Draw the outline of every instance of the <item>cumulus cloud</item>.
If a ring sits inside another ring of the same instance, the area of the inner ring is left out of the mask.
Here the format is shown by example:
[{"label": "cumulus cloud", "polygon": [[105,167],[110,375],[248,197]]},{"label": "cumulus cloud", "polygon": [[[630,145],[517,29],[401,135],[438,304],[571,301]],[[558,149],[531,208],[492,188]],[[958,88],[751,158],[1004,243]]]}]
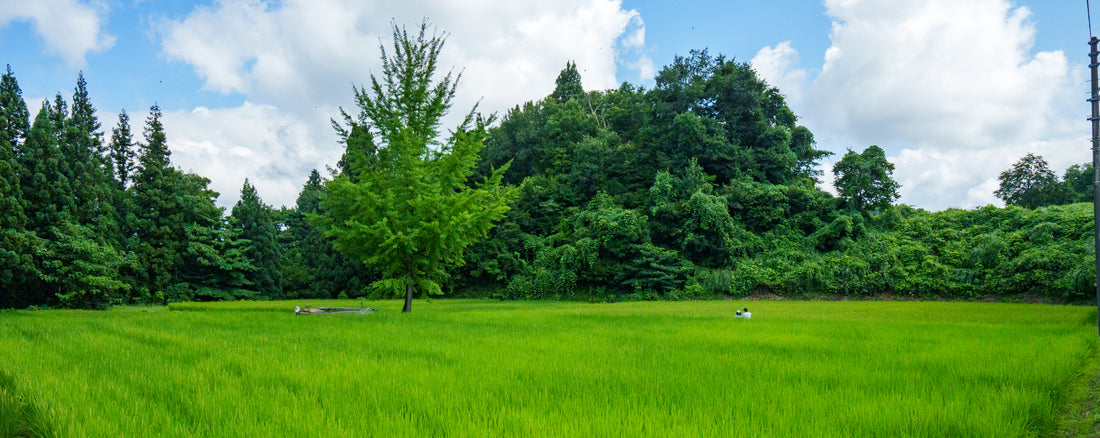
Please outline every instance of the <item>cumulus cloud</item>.
[{"label": "cumulus cloud", "polygon": [[91,51],[101,51],[113,47],[115,38],[102,32],[101,14],[103,11],[76,0],[0,0],[0,28],[14,21],[29,21],[49,51],[63,57],[71,66],[82,67],[85,63],[85,55]]},{"label": "cumulus cloud", "polygon": [[770,85],[780,90],[789,100],[796,101],[800,100],[802,91],[806,84],[807,71],[797,67],[799,59],[798,52],[791,47],[790,40],[779,44],[774,47],[767,47],[760,49],[756,55],[750,60],[750,64],[757,73]]},{"label": "cumulus cloud", "polygon": [[[1056,170],[1086,159],[1073,152],[1082,128],[1066,121],[1079,121],[1084,107],[1075,85],[1083,82],[1062,52],[1031,52],[1036,32],[1029,10],[1004,0],[975,0],[962,2],[951,0],[824,0],[826,11],[832,18],[831,42],[816,76],[804,86],[783,90],[823,147],[838,152],[878,144],[886,150],[896,165],[895,176],[902,185],[902,202],[926,208],[972,207],[997,202],[989,189],[999,173],[1029,151],[1045,156]],[[786,43],[760,50],[753,64],[768,81],[781,84],[796,82],[806,71],[796,68],[797,52]]]},{"label": "cumulus cloud", "polygon": [[[448,37],[439,65],[463,73],[452,112],[461,115],[478,103],[482,112],[501,112],[512,106],[550,94],[556,77],[569,59],[576,62],[586,89],[615,88],[617,64],[635,68],[642,79],[652,77],[655,70],[645,51],[645,24],[636,11],[623,9],[620,0],[567,0],[551,2],[521,2],[498,0],[463,2],[389,2],[378,0],[286,0],[278,3],[255,0],[221,0],[210,6],[199,7],[183,19],[162,21],[157,25],[163,53],[167,58],[191,65],[209,90],[240,94],[253,103],[244,107],[209,111],[225,116],[235,113],[243,123],[235,129],[251,134],[232,140],[214,136],[208,129],[179,130],[172,150],[191,148],[213,158],[214,149],[240,147],[254,152],[223,157],[243,164],[195,162],[196,171],[214,179],[243,180],[247,170],[258,170],[275,161],[299,160],[302,181],[310,168],[333,164],[340,153],[335,137],[325,121],[335,115],[338,105],[352,111],[352,86],[367,84],[370,72],[380,72],[378,44],[390,45],[390,21],[409,27],[411,32],[425,18]],[[258,190],[268,203],[292,203],[301,182],[296,180],[291,193],[273,193],[256,181]],[[265,146],[260,139],[310,144],[310,153],[286,156],[294,148]],[[223,127],[221,120],[192,113],[175,115],[181,120],[202,120]],[[271,132],[277,126],[282,126],[289,140]],[[451,115],[445,124],[452,127],[458,115]],[[244,123],[261,114],[266,119]],[[282,122],[263,122],[268,118]]]},{"label": "cumulus cloud", "polygon": [[219,204],[230,208],[239,198],[241,188],[246,177],[256,187],[265,203],[277,206],[293,205],[311,169],[320,169],[324,175],[325,164],[335,165],[342,151],[335,147],[335,137],[329,146],[319,142],[316,133],[328,125],[326,116],[306,118],[289,115],[273,106],[245,102],[241,107],[221,109],[198,108],[163,113],[163,121],[172,153],[171,160],[175,167],[211,178],[211,188],[220,193]]}]

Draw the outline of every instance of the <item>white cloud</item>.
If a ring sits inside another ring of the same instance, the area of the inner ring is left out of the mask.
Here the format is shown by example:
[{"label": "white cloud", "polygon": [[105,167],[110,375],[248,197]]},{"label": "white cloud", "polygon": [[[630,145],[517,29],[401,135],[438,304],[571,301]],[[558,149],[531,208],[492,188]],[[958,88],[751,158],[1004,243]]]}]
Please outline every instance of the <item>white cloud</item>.
[{"label": "white cloud", "polygon": [[256,187],[265,203],[276,206],[293,206],[300,191],[311,169],[318,169],[324,174],[326,165],[334,165],[342,152],[335,144],[335,136],[319,135],[321,131],[329,130],[327,115],[308,118],[292,117],[273,106],[245,102],[241,107],[224,109],[199,108],[164,113],[163,121],[172,153],[171,159],[174,166],[212,179],[211,188],[220,193],[219,204],[230,208],[239,198],[241,186],[246,178]]},{"label": "white cloud", "polygon": [[32,23],[37,34],[42,38],[47,50],[63,57],[71,66],[82,67],[85,63],[85,55],[91,51],[101,51],[113,47],[116,38],[102,32],[101,14],[103,11],[76,0],[0,0],[0,28],[14,21],[28,21]]},{"label": "white cloud", "polygon": [[[786,92],[802,121],[814,131],[820,146],[836,152],[879,144],[896,162],[895,178],[903,185],[901,202],[925,208],[973,207],[996,202],[992,194],[999,173],[1029,151],[1045,156],[1056,171],[1087,159],[1087,145],[1080,141],[1085,126],[1079,122],[1086,109],[1076,85],[1084,82],[1061,51],[1031,53],[1036,31],[1028,10],[1004,0],[824,0],[827,12],[833,19],[830,45],[817,74],[806,86]],[[796,69],[797,52],[786,43],[760,50],[753,63],[764,77],[781,85],[799,81],[806,70]]]},{"label": "white cloud", "polygon": [[798,101],[801,97],[801,93],[806,85],[806,70],[794,67],[798,64],[798,52],[790,46],[790,40],[773,47],[766,47],[759,50],[750,63],[753,68],[769,85],[777,88],[788,100]]},{"label": "white cloud", "polygon": [[[644,79],[653,76],[655,68],[644,52],[645,25],[636,11],[623,10],[619,0],[568,0],[549,2],[490,0],[463,2],[389,2],[378,0],[288,0],[270,3],[258,0],[220,0],[210,7],[199,7],[184,19],[158,23],[163,53],[171,59],[192,65],[208,90],[241,94],[252,103],[239,108],[212,110],[222,118],[206,117],[198,113],[174,114],[180,129],[169,131],[169,143],[176,149],[209,158],[192,163],[195,171],[216,181],[226,178],[238,186],[247,175],[267,202],[291,205],[310,168],[333,164],[341,152],[327,120],[340,105],[352,112],[352,85],[366,85],[370,72],[380,72],[378,43],[390,44],[390,20],[413,30],[424,18],[449,37],[440,59],[444,74],[450,66],[463,75],[447,127],[479,101],[481,112],[502,112],[515,105],[546,96],[553,90],[555,77],[570,59],[576,62],[586,89],[616,88],[616,64],[634,67]],[[293,196],[267,191],[260,177],[247,172],[268,168],[247,161],[265,159],[285,164],[278,169],[296,171]],[[242,133],[234,139],[213,134],[221,127]],[[311,152],[303,155],[295,146],[273,146],[280,141],[310,148]],[[250,150],[254,153],[229,155],[233,146]],[[271,132],[280,127],[292,134],[288,138]],[[221,119],[236,117],[241,124],[235,126]],[[231,158],[239,164],[217,162],[215,158]],[[183,121],[212,123],[213,129]],[[285,166],[289,160],[301,165]],[[219,188],[224,197],[231,194]]]},{"label": "white cloud", "polygon": [[[487,107],[502,108],[550,93],[555,77],[568,60],[576,60],[587,89],[615,88],[616,54],[619,40],[624,49],[638,50],[644,43],[644,24],[635,11],[622,11],[620,1],[578,0],[551,2],[524,2],[490,1],[436,4],[341,0],[288,0],[275,6],[259,0],[222,1],[211,7],[200,7],[183,20],[161,22],[162,48],[167,57],[191,64],[204,81],[206,88],[227,93],[241,93],[255,100],[279,105],[347,101],[352,84],[366,84],[370,72],[379,70],[378,42],[390,45],[390,20],[413,28],[426,16],[436,28],[450,35],[439,64],[464,71],[463,99],[460,103],[471,104],[483,96]],[[636,64],[645,57],[625,61]]]}]

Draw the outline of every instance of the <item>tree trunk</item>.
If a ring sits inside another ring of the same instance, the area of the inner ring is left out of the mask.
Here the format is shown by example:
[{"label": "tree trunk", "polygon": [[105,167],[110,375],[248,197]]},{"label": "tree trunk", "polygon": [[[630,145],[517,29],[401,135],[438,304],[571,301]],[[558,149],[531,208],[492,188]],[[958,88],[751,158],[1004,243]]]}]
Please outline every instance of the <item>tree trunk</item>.
[{"label": "tree trunk", "polygon": [[402,312],[405,313],[411,313],[411,305],[414,292],[414,286],[409,282],[406,286],[405,303]]}]

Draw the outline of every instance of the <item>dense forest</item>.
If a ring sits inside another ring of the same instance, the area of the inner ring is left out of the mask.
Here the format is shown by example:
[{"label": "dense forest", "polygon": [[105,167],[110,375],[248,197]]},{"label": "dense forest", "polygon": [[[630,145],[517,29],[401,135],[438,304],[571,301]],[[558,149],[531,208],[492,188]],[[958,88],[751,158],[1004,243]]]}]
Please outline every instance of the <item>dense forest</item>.
[{"label": "dense forest", "polygon": [[[483,239],[466,248],[455,263],[431,272],[432,283],[448,296],[606,301],[650,299],[696,299],[758,295],[793,297],[896,297],[1090,302],[1094,291],[1091,165],[1074,165],[1059,179],[1040,156],[1028,155],[1001,175],[1000,196],[1009,206],[930,212],[896,203],[899,187],[892,178],[893,166],[878,145],[846,153],[833,167],[837,197],[821,189],[826,182],[817,165],[831,153],[818,149],[810,130],[800,124],[778,90],[767,85],[747,64],[698,50],[659,70],[653,90],[625,84],[614,90],[584,92],[576,64],[565,65],[550,96],[512,108],[497,121],[476,119],[485,140],[468,186],[497,177],[512,206]],[[357,123],[335,124],[348,149],[334,169],[309,174],[294,206],[276,209],[264,203],[246,179],[238,203],[226,214],[205,177],[174,168],[159,108],[152,106],[138,139],[124,110],[108,135],[98,119],[82,74],[69,101],[59,94],[31,117],[10,65],[0,83],[0,308],[32,306],[98,308],[121,304],[248,299],[331,298],[389,294],[380,274],[349,255],[325,229],[326,219],[338,213],[327,199],[340,178],[355,180],[357,167],[386,153],[356,135]]]}]

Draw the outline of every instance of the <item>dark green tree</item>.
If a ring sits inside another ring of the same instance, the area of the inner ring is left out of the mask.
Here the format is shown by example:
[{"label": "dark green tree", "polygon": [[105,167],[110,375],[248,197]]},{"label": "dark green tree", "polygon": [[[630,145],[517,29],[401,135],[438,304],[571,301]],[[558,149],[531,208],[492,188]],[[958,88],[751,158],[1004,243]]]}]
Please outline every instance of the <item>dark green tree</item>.
[{"label": "dark green tree", "polygon": [[107,171],[113,177],[109,179],[113,187],[111,191],[114,199],[113,204],[117,222],[115,229],[119,248],[127,251],[131,251],[137,248],[139,243],[136,239],[138,218],[135,203],[133,185],[137,165],[136,158],[136,150],[138,146],[134,141],[127,112],[123,110],[119,114],[118,123],[112,130],[112,134],[105,160]]},{"label": "dark green tree", "polygon": [[257,269],[247,275],[251,288],[267,298],[282,298],[283,290],[279,248],[272,208],[264,204],[253,186],[246,179],[242,187],[240,199],[233,208],[230,218],[231,225],[239,231],[239,237],[246,241],[243,246],[245,256]]},{"label": "dark green tree", "polygon": [[44,305],[52,302],[56,289],[55,285],[48,285],[42,277],[42,269],[50,254],[46,239],[55,234],[54,229],[64,223],[71,223],[74,199],[70,181],[62,170],[64,160],[58,142],[58,132],[54,123],[54,109],[49,101],[44,101],[16,157],[17,170],[19,174],[19,185],[22,192],[22,205],[26,220],[26,230],[36,236],[31,242],[36,242],[36,252],[30,255],[33,262],[25,266],[24,273],[31,272],[35,275],[29,278],[25,276],[26,284],[21,305]]},{"label": "dark green tree", "polygon": [[119,113],[117,125],[112,130],[108,154],[112,171],[119,190],[124,190],[131,184],[135,165],[135,145],[131,131],[129,114],[124,109]]},{"label": "dark green tree", "polygon": [[0,140],[0,171],[0,213],[0,255],[0,308],[23,306],[31,303],[26,302],[26,290],[33,285],[33,281],[37,276],[34,261],[35,248],[38,238],[26,230],[27,220],[23,207],[23,197],[18,166],[15,155],[19,149],[28,129],[27,110],[14,76],[9,65],[7,71],[0,80]]},{"label": "dark green tree", "polygon": [[72,213],[75,208],[75,198],[71,181],[64,169],[65,158],[62,153],[58,141],[59,126],[56,115],[57,111],[48,101],[44,101],[26,138],[21,152],[16,159],[19,164],[20,179],[24,202],[24,210],[28,218],[28,228],[43,236],[47,235],[47,229],[52,226],[56,226],[63,220],[72,220]]},{"label": "dark green tree", "polygon": [[107,147],[103,142],[100,122],[96,115],[96,111],[90,100],[85,79],[82,72],[78,76],[73,96],[71,114],[65,122],[64,151],[72,173],[69,177],[74,183],[74,194],[77,199],[76,218],[78,223],[92,228],[97,240],[117,248],[122,248],[121,222],[116,204],[119,199]]},{"label": "dark green tree", "polygon": [[253,299],[262,297],[256,291],[251,276],[258,270],[247,253],[248,240],[242,238],[240,227],[234,227],[223,216],[224,210],[215,204],[219,194],[209,188],[210,179],[191,173],[173,173],[174,188],[173,192],[177,205],[171,217],[174,224],[182,224],[182,236],[177,244],[180,262],[171,268],[172,282],[165,297],[171,301],[196,300],[204,301],[219,300]]},{"label": "dark green tree", "polygon": [[1015,205],[1032,209],[1044,206],[1061,204],[1066,203],[1069,196],[1067,187],[1060,183],[1057,177],[1049,167],[1048,163],[1040,156],[1028,153],[1012,166],[1012,168],[1001,173],[999,177],[1000,185],[994,194],[1008,205]]},{"label": "dark green tree", "polygon": [[653,242],[678,250],[685,258],[699,265],[707,267],[722,267],[730,264],[737,233],[737,225],[730,216],[726,198],[714,194],[710,182],[714,178],[705,174],[693,159],[682,178],[678,178],[667,172],[659,172],[650,191],[650,216]]},{"label": "dark green tree", "polygon": [[884,151],[876,145],[871,145],[860,154],[850,150],[833,166],[833,173],[836,178],[834,184],[841,198],[847,207],[853,210],[861,212],[885,210],[899,197],[898,191],[901,186],[891,177],[895,166],[887,160]]},{"label": "dark green tree", "polygon": [[704,51],[692,51],[688,57],[677,56],[671,65],[662,69],[655,78],[655,88],[647,96],[652,104],[652,115],[645,134],[657,140],[650,159],[664,169],[678,169],[686,167],[690,158],[696,158],[706,172],[716,177],[719,186],[742,176],[773,184],[786,184],[802,178],[813,177],[813,164],[828,153],[814,149],[812,135],[797,125],[797,120],[778,91],[761,80],[748,63],[739,63],[720,55],[716,57]]},{"label": "dark green tree", "polygon": [[55,227],[51,227],[46,246],[48,254],[42,261],[43,265],[41,277],[56,297],[61,305],[67,307],[101,309],[120,302],[130,287],[119,274],[119,270],[127,261],[125,255],[118,253],[112,246],[103,244],[90,228],[65,221]]},{"label": "dark green tree", "polygon": [[1068,186],[1067,190],[1069,193],[1069,202],[1093,202],[1094,198],[1094,169],[1092,163],[1084,163],[1071,165],[1065,172],[1063,178],[1064,184]]},{"label": "dark green tree", "polygon": [[20,88],[10,65],[8,65],[6,72],[0,78],[0,110],[2,114],[0,118],[0,129],[6,132],[4,138],[14,150],[18,150],[18,144],[20,140],[25,138],[30,128],[30,116]]},{"label": "dark green tree", "polygon": [[334,238],[325,235],[321,228],[308,219],[312,216],[324,216],[321,201],[325,194],[324,182],[319,172],[312,170],[307,181],[297,199],[295,208],[285,210],[282,220],[282,261],[284,288],[288,295],[317,298],[337,298],[342,294],[348,298],[362,295],[366,286],[374,279],[361,262],[350,259],[334,249]]},{"label": "dark green tree", "polygon": [[483,182],[472,187],[467,184],[486,135],[484,121],[471,110],[445,143],[440,138],[439,121],[449,110],[460,75],[446,74],[436,81],[437,59],[444,43],[444,36],[427,34],[428,24],[423,22],[414,38],[406,30],[393,25],[393,52],[391,57],[382,46],[382,78],[371,75],[370,89],[354,88],[359,114],[355,120],[342,110],[346,125],[340,132],[348,132],[356,126],[369,126],[368,134],[380,151],[372,156],[351,156],[351,175],[342,175],[326,184],[328,193],[322,204],[326,214],[321,221],[341,252],[379,271],[383,278],[373,284],[380,289],[395,292],[403,291],[405,296],[404,313],[409,311],[416,287],[429,294],[442,294],[440,283],[447,265],[463,263],[463,250],[473,242],[484,237],[495,221],[503,217],[516,192],[499,186],[506,165],[496,170]]},{"label": "dark green tree", "polygon": [[185,224],[175,220],[174,216],[178,214],[176,194],[176,180],[180,177],[179,172],[170,166],[170,156],[159,107],[155,105],[150,108],[144,131],[145,141],[139,146],[140,154],[133,180],[134,214],[136,221],[134,235],[137,246],[134,250],[140,262],[136,275],[139,286],[140,299],[166,300],[168,287],[173,284],[173,271],[180,262],[182,244],[186,239]]},{"label": "dark green tree", "polygon": [[550,97],[556,100],[560,103],[564,103],[572,99],[580,99],[585,95],[581,81],[581,77],[577,69],[575,62],[570,61],[560,73],[555,81],[556,87]]},{"label": "dark green tree", "polygon": [[686,264],[676,251],[656,246],[651,241],[647,217],[639,211],[618,206],[607,194],[600,192],[585,209],[570,217],[570,222],[558,241],[541,249],[530,267],[522,274],[511,279],[508,287],[510,296],[528,298],[572,298],[585,297],[609,299],[609,295],[636,293],[649,294],[656,297],[681,288],[686,280],[687,271]]}]

